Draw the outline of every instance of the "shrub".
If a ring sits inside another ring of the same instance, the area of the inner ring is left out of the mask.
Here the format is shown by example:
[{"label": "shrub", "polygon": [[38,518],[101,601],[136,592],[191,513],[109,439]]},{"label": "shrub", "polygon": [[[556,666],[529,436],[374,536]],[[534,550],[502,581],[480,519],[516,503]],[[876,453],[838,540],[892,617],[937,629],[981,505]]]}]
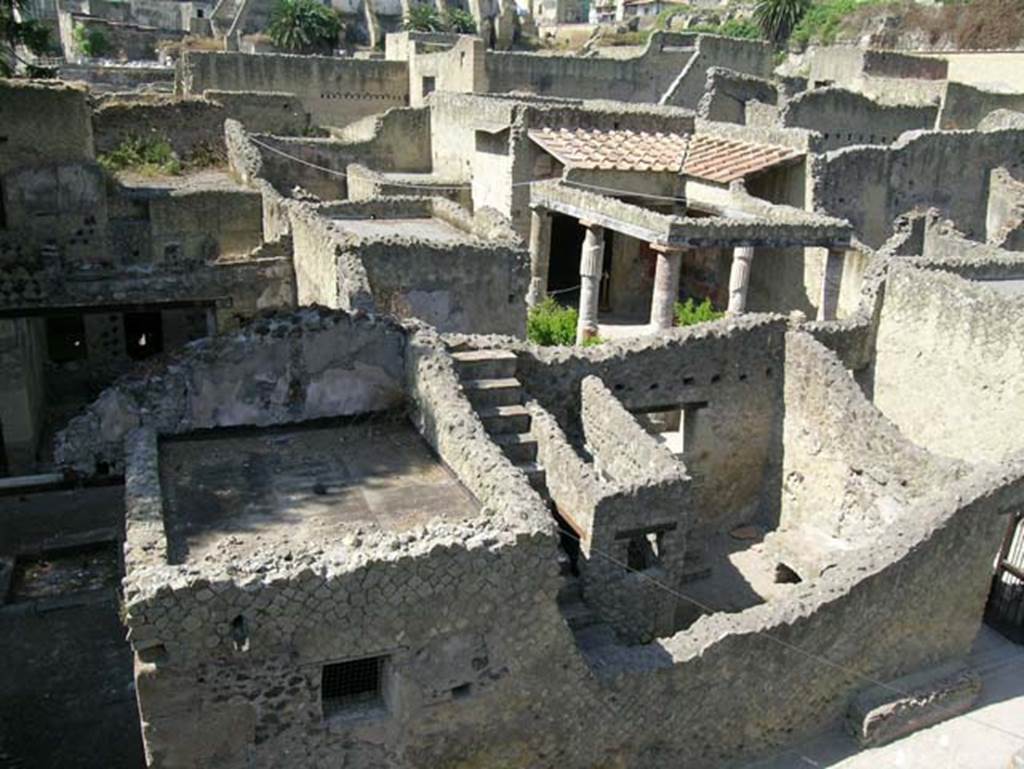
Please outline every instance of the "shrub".
[{"label": "shrub", "polygon": [[276,47],[287,50],[307,52],[332,48],[335,43],[342,27],[338,14],[330,8],[315,0],[279,0],[273,11],[267,32],[271,40]]},{"label": "shrub", "polygon": [[98,161],[109,173],[129,170],[148,175],[176,175],[181,173],[183,166],[167,139],[159,136],[144,137],[133,136],[125,138],[113,151],[99,155]]},{"label": "shrub", "polygon": [[695,304],[693,298],[688,298],[685,303],[677,301],[674,306],[675,317],[677,326],[688,326],[717,319],[723,317],[724,313],[714,309],[709,298],[705,299],[699,304]]},{"label": "shrub", "polygon": [[403,22],[403,29],[408,31],[429,32],[440,32],[445,30],[445,23],[435,5],[415,3],[410,6],[409,11]]},{"label": "shrub", "polygon": [[91,58],[99,58],[110,52],[109,42],[102,31],[94,29],[87,29],[83,24],[76,24],[73,30],[72,37],[76,48],[84,55]]},{"label": "shrub", "polygon": [[445,29],[451,32],[461,34],[476,34],[477,30],[476,21],[470,12],[459,8],[449,8],[445,14],[443,20],[443,25]]},{"label": "shrub", "polygon": [[576,332],[578,320],[578,311],[574,308],[560,306],[553,297],[549,297],[529,310],[527,324],[527,338],[533,343],[545,346],[556,345],[571,345],[575,343]]},{"label": "shrub", "polygon": [[691,32],[700,32],[733,38],[757,40],[763,37],[761,29],[751,21],[743,19],[731,19],[719,25],[698,25],[686,31]]},{"label": "shrub", "polygon": [[823,2],[812,5],[794,28],[790,40],[804,48],[811,42],[828,45],[834,42],[844,20],[863,6],[878,4],[872,0],[827,0]]}]

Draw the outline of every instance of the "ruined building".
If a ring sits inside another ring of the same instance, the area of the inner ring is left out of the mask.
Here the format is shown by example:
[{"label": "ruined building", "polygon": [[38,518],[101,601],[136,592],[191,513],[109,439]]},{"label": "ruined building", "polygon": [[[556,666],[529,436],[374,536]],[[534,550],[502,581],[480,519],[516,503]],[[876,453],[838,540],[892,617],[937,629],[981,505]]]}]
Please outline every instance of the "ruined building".
[{"label": "ruined building", "polygon": [[[1024,447],[1014,425],[1024,414],[1024,122],[1009,100],[987,101],[948,82],[941,67],[885,57],[817,61],[811,80],[773,75],[768,46],[707,36],[656,34],[637,57],[594,59],[486,51],[472,36],[389,35],[386,60],[191,52],[178,63],[178,96],[99,96],[80,85],[0,82],[0,421],[5,477],[0,478],[0,643],[0,764],[84,766],[97,754],[111,767],[741,767],[840,723],[864,746],[882,744],[972,706],[981,678],[966,662],[984,617],[1012,637],[1023,625]],[[216,166],[169,177],[110,172],[106,158],[134,125],[162,133],[181,154],[214,152]],[[541,346],[527,337],[530,312],[551,297],[576,308],[575,345]],[[677,300],[706,300],[724,316],[686,327],[675,325]],[[38,735],[60,718],[68,747],[43,744]],[[42,664],[41,649],[80,660],[74,668]],[[1000,733],[991,746],[1009,756],[1024,743]],[[924,96],[898,105],[879,98],[881,89]],[[44,702],[31,687],[60,692]]]}]

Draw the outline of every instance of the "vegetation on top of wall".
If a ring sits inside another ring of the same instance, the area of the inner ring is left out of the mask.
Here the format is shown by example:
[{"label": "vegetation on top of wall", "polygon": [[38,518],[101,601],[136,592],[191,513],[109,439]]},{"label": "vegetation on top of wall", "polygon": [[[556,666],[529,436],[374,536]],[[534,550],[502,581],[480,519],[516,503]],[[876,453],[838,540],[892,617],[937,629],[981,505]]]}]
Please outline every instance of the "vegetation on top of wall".
[{"label": "vegetation on top of wall", "polygon": [[25,18],[24,14],[27,9],[27,0],[0,0],[0,77],[13,76],[15,63],[20,61],[27,64],[18,56],[16,48],[22,45],[35,55],[45,55],[49,48],[49,31],[46,26],[37,20]]},{"label": "vegetation on top of wall", "polygon": [[454,7],[450,7],[446,12],[444,16],[444,24],[446,29],[451,32],[461,34],[476,34],[477,30],[477,25],[475,20],[471,13],[460,8]]},{"label": "vegetation on top of wall", "polygon": [[73,29],[72,36],[75,48],[84,55],[91,58],[100,58],[110,53],[111,49],[109,42],[106,36],[101,30],[88,28],[81,24],[76,24]]},{"label": "vegetation on top of wall", "polygon": [[711,300],[706,298],[697,305],[691,297],[684,302],[676,302],[674,306],[675,326],[689,326],[704,322],[716,320],[723,317],[724,313],[713,308]]},{"label": "vegetation on top of wall", "polygon": [[183,165],[167,139],[159,136],[142,137],[132,136],[126,138],[114,149],[107,153],[101,153],[98,157],[99,164],[111,173],[131,171],[147,175],[176,175],[182,173]]},{"label": "vegetation on top of wall", "polygon": [[218,166],[224,163],[223,151],[213,145],[201,142],[193,145],[187,157],[183,159],[176,153],[167,137],[158,133],[144,136],[134,135],[123,138],[119,145],[109,152],[101,153],[98,157],[99,164],[110,173],[131,172],[149,176],[179,175],[188,171]]},{"label": "vegetation on top of wall", "polygon": [[443,20],[439,11],[435,6],[429,4],[412,3],[403,20],[403,29],[407,31],[426,32],[439,32],[444,31]]},{"label": "vegetation on top of wall", "polygon": [[461,34],[475,34],[477,30],[476,22],[471,13],[460,8],[450,7],[442,14],[434,5],[417,3],[410,5],[408,12],[403,21],[403,29],[407,31],[426,32],[451,32]]},{"label": "vegetation on top of wall", "polygon": [[760,27],[748,19],[731,19],[717,25],[709,24],[700,24],[687,29],[686,32],[704,33],[717,35],[732,38],[758,40],[764,38]]},{"label": "vegetation on top of wall", "polygon": [[337,12],[315,0],[279,0],[272,13],[267,32],[275,47],[286,50],[307,53],[332,49],[336,43],[343,26]]}]

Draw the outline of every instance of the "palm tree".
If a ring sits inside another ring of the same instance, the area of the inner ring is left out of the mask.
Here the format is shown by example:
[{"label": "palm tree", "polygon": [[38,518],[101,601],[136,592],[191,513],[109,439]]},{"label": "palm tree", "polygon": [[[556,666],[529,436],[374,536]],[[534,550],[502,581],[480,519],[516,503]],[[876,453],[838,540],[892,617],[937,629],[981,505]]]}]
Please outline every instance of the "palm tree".
[{"label": "palm tree", "polygon": [[754,12],[754,19],[762,31],[766,38],[779,45],[785,42],[794,28],[799,22],[811,4],[811,0],[757,0]]},{"label": "palm tree", "polygon": [[332,47],[337,39],[341,26],[338,16],[332,9],[315,0],[279,0],[271,16],[268,33],[275,46],[287,50],[308,52]]}]

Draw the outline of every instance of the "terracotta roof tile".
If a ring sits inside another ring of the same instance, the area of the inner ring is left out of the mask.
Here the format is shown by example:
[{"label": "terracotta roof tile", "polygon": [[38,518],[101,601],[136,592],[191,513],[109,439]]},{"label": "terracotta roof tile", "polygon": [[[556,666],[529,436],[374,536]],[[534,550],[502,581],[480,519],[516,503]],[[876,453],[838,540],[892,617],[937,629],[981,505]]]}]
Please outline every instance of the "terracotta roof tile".
[{"label": "terracotta roof tile", "polygon": [[802,156],[803,152],[785,147],[749,142],[706,134],[685,134],[620,130],[604,131],[588,129],[545,129],[528,131],[530,138],[565,164],[575,167],[606,170],[631,170],[681,172],[693,177],[720,183],[727,183]]}]

